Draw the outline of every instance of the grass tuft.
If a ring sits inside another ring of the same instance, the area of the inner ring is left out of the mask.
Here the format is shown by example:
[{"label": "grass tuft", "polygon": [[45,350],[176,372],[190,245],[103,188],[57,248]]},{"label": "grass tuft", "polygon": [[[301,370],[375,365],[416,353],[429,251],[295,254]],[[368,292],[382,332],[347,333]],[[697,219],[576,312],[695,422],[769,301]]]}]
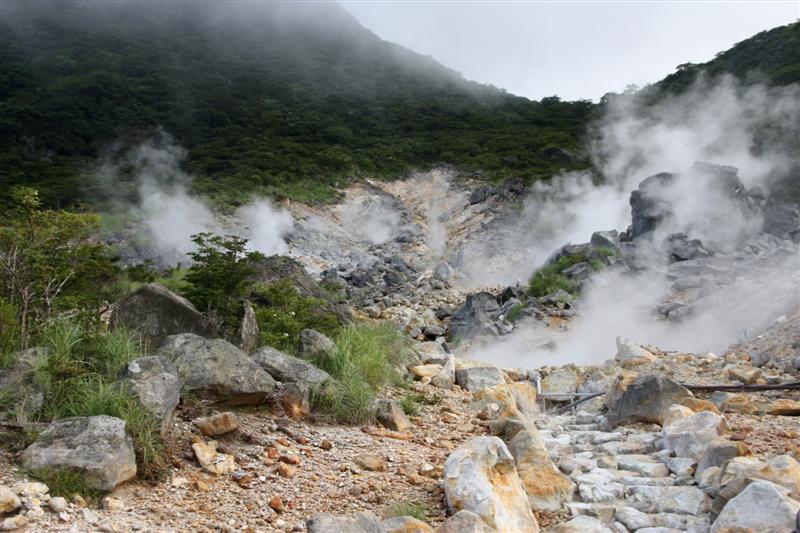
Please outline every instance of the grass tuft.
[{"label": "grass tuft", "polygon": [[404,413],[409,416],[414,416],[418,415],[421,411],[422,406],[413,395],[409,395],[411,396],[406,396],[399,401],[399,404]]},{"label": "grass tuft", "polygon": [[416,519],[424,522],[427,518],[427,513],[425,507],[419,503],[403,502],[400,502],[389,505],[381,514],[384,519],[405,516],[410,516]]},{"label": "grass tuft", "polygon": [[398,368],[409,360],[413,353],[405,336],[389,323],[376,325],[366,324],[344,326],[334,338],[337,348],[333,354],[319,356],[311,362],[329,373],[333,378],[332,382],[316,392],[314,400],[315,406],[320,410],[331,413],[340,422],[354,424],[363,422],[369,418],[376,391],[385,384],[402,384],[402,374]]},{"label": "grass tuft", "polygon": [[26,475],[43,483],[49,487],[49,493],[54,496],[60,496],[69,499],[76,494],[93,499],[97,498],[102,492],[89,486],[86,482],[82,474],[74,470],[66,469],[40,468],[26,471]]}]

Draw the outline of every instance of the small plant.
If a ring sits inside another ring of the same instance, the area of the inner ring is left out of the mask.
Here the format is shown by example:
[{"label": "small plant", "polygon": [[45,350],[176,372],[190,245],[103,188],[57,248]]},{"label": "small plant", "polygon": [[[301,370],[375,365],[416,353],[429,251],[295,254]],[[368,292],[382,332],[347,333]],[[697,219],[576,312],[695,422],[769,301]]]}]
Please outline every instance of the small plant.
[{"label": "small plant", "polygon": [[93,499],[97,498],[102,492],[89,486],[81,473],[67,469],[41,468],[27,471],[26,473],[29,477],[37,480],[45,484],[49,487],[49,493],[54,496],[60,496],[66,498],[71,498],[76,494]]},{"label": "small plant", "polygon": [[256,307],[256,315],[262,342],[277,349],[292,353],[297,351],[300,331],[304,329],[313,329],[333,337],[341,326],[332,312],[326,310],[323,302],[315,298],[303,296],[297,292],[290,279],[282,279],[274,283],[257,285],[253,292],[252,297]]},{"label": "small plant", "polygon": [[424,506],[418,503],[406,502],[398,502],[400,503],[395,503],[386,508],[381,514],[385,519],[404,516],[410,516],[416,519],[424,522],[427,518],[427,513]]},{"label": "small plant", "polygon": [[369,418],[371,405],[378,389],[387,384],[401,384],[402,376],[397,367],[409,360],[411,353],[406,337],[389,323],[376,325],[366,324],[349,325],[341,329],[334,339],[337,349],[331,354],[322,355],[311,361],[330,374],[334,379],[315,394],[314,403],[321,410],[333,414],[336,419],[345,423],[359,423]]},{"label": "small plant", "polygon": [[412,396],[406,396],[399,401],[399,404],[404,413],[409,416],[414,416],[418,415],[421,411],[421,404]]},{"label": "small plant", "polygon": [[514,322],[518,319],[524,308],[524,303],[518,303],[510,309],[506,315],[505,320],[509,322]]}]

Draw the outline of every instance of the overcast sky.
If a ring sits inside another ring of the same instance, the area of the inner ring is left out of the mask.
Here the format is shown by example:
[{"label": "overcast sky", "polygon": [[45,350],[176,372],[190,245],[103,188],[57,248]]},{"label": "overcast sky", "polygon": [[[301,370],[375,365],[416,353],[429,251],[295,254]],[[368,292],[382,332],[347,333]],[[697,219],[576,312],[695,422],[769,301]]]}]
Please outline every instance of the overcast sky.
[{"label": "overcast sky", "polygon": [[608,91],[621,91],[629,84],[643,85],[660,79],[684,62],[703,62],[760,31],[800,19],[800,0],[776,1],[700,1],[665,2],[645,1],[546,2],[344,1],[344,6],[363,24],[382,38],[431,56],[472,80],[495,85],[516,94],[536,99],[555,94],[565,99],[598,99]]}]

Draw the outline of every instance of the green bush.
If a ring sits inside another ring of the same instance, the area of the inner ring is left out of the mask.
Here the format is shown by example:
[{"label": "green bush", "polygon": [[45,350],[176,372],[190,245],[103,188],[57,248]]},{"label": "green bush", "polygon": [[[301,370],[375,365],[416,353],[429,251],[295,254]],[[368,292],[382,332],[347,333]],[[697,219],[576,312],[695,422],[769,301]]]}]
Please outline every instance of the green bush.
[{"label": "green bush", "polygon": [[80,472],[67,469],[40,468],[26,471],[27,475],[32,478],[40,481],[48,486],[50,495],[54,496],[58,496],[70,499],[76,494],[94,499],[100,495],[100,492],[88,485]]},{"label": "green bush", "polygon": [[421,411],[421,406],[419,402],[412,396],[404,396],[399,402],[399,404],[404,413],[409,416],[414,416],[418,415]]},{"label": "green bush", "polygon": [[365,324],[349,325],[342,328],[334,339],[337,348],[334,353],[320,356],[311,361],[316,365],[329,373],[333,380],[315,393],[314,404],[318,409],[330,413],[340,422],[353,424],[362,422],[369,418],[371,405],[379,388],[387,384],[402,384],[402,374],[397,367],[406,363],[412,355],[407,338],[389,323],[379,325]]},{"label": "green bush", "polygon": [[405,516],[410,516],[424,522],[427,520],[427,513],[424,506],[417,503],[403,502],[399,502],[389,505],[381,514],[384,519]]},{"label": "green bush", "polygon": [[258,322],[262,343],[290,353],[296,353],[298,347],[300,330],[313,329],[329,336],[334,336],[340,327],[338,320],[332,312],[326,310],[324,302],[315,298],[303,296],[297,292],[290,279],[282,279],[274,283],[257,285],[253,290],[251,297],[255,305],[256,318]]},{"label": "green bush", "polygon": [[16,306],[3,297],[0,297],[0,370],[11,367],[15,362],[14,354],[20,347],[20,333],[18,320],[17,318],[18,314]]}]

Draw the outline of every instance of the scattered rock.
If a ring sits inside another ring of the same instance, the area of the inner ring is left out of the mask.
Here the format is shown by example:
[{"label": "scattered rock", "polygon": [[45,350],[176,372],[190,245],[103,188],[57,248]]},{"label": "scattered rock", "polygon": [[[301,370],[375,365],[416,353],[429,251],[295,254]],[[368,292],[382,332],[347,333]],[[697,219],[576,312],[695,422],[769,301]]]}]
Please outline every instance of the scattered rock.
[{"label": "scattered rock", "polygon": [[767,414],[777,416],[800,416],[800,401],[789,399],[782,399],[771,402],[766,409]]},{"label": "scattered rock", "polygon": [[381,522],[375,515],[365,512],[361,512],[350,515],[335,517],[327,513],[321,513],[314,516],[306,522],[307,533],[384,533]]},{"label": "scattered rock", "polygon": [[464,305],[452,314],[450,325],[450,334],[455,339],[468,339],[479,336],[496,336],[499,332],[493,321],[501,309],[494,295],[487,292],[478,292],[467,297]]},{"label": "scattered rock", "polygon": [[305,360],[287,354],[268,346],[263,346],[252,354],[253,360],[275,379],[284,383],[296,383],[305,391],[322,384],[330,378],[329,374]]},{"label": "scattered rock", "polygon": [[205,470],[213,474],[220,475],[228,474],[236,470],[235,458],[231,455],[217,452],[217,444],[214,440],[206,442],[197,442],[192,444],[192,448],[198,461]]},{"label": "scattered rock", "polygon": [[436,387],[448,389],[455,383],[455,374],[456,364],[455,357],[449,356],[447,359],[440,372],[431,378],[431,383]]},{"label": "scattered rock", "polygon": [[649,351],[644,348],[640,345],[628,339],[619,336],[616,338],[617,352],[614,359],[623,367],[630,367],[648,363],[655,361],[657,357]]},{"label": "scattered rock", "polygon": [[613,533],[615,532],[599,519],[584,515],[580,515],[568,521],[554,526],[547,529],[545,533]]},{"label": "scattered rock", "polygon": [[424,522],[410,516],[401,516],[399,517],[394,517],[383,521],[381,525],[384,533],[434,533],[434,529]]},{"label": "scattered rock", "polygon": [[5,531],[9,531],[18,529],[27,526],[29,522],[28,518],[21,514],[11,517],[5,518],[0,525],[0,529]]},{"label": "scattered rock", "polygon": [[252,405],[265,402],[275,389],[275,380],[252,359],[237,347],[222,339],[208,340],[191,333],[169,336],[158,352],[174,362],[187,389],[220,405]]},{"label": "scattered rock", "polygon": [[0,514],[13,512],[21,506],[21,502],[18,496],[4,486],[0,486]]},{"label": "scattered rock", "polygon": [[179,402],[182,384],[175,366],[169,359],[161,356],[146,356],[132,360],[121,372],[120,379],[128,383],[129,388],[138,398],[142,405],[150,411],[161,423],[162,434],[167,431],[173,413]]},{"label": "scattered rock", "polygon": [[375,402],[375,419],[388,429],[401,432],[411,427],[411,423],[406,416],[399,404],[393,400],[383,399]]},{"label": "scattered rock", "polygon": [[505,379],[501,370],[496,367],[468,367],[456,370],[456,382],[461,388],[471,392],[476,392],[485,388],[505,384]]},{"label": "scattered rock", "polygon": [[573,365],[559,367],[549,374],[542,380],[541,385],[543,394],[548,394],[547,399],[557,401],[566,401],[571,400],[579,385],[580,378],[577,370]]},{"label": "scattered rock", "polygon": [[47,503],[51,511],[58,514],[59,513],[66,511],[68,504],[65,498],[61,497],[51,497]]},{"label": "scattered rock", "polygon": [[217,436],[232,432],[238,429],[238,420],[234,412],[223,412],[211,416],[198,418],[193,421],[204,436]]},{"label": "scattered rock", "polygon": [[382,472],[387,469],[387,464],[385,460],[378,456],[370,454],[362,454],[357,456],[353,459],[356,464],[365,470]]},{"label": "scattered rock", "polygon": [[150,349],[156,349],[168,336],[181,333],[192,333],[203,336],[210,333],[205,317],[186,299],[170,291],[160,283],[147,283],[117,303],[111,318],[111,328],[124,327],[141,335],[144,344]]},{"label": "scattered rock", "polygon": [[34,470],[41,468],[68,469],[80,472],[89,486],[102,491],[111,491],[119,484],[134,477],[136,473],[136,460],[132,439],[125,430],[125,420],[103,415],[88,417],[75,417],[58,420],[52,423],[41,432],[36,439],[22,454],[23,467]]},{"label": "scattered rock", "polygon": [[477,437],[467,442],[450,455],[444,465],[443,480],[447,505],[451,512],[467,510],[476,514],[488,525],[500,531],[512,531],[520,533],[535,533],[540,530],[514,466],[514,460],[505,444],[498,437]]}]

